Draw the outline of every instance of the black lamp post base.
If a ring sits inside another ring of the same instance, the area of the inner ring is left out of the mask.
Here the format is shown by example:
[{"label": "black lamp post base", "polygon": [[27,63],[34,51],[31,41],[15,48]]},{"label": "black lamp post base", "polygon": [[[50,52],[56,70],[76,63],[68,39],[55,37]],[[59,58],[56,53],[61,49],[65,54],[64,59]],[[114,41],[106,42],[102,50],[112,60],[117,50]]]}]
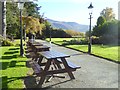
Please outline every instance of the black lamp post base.
[{"label": "black lamp post base", "polygon": [[21,57],[25,57],[25,55],[24,54],[20,54]]},{"label": "black lamp post base", "polygon": [[89,42],[88,47],[88,54],[91,54],[91,44]]}]

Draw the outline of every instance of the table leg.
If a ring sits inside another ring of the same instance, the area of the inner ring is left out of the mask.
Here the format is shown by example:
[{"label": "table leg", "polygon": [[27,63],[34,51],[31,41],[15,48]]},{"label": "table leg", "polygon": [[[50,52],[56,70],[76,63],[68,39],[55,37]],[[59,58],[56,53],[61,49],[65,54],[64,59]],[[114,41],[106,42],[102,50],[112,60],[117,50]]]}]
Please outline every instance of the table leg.
[{"label": "table leg", "polygon": [[48,60],[44,69],[42,72],[41,78],[39,84],[41,87],[45,79],[46,75],[46,71],[48,71],[51,63],[51,60]]},{"label": "table leg", "polygon": [[36,61],[37,63],[38,57],[36,54],[36,58],[35,56],[34,61]]},{"label": "table leg", "polygon": [[53,59],[51,63],[51,65],[53,65],[56,70],[58,69],[55,62],[55,59]]},{"label": "table leg", "polygon": [[57,65],[58,69],[62,69],[62,66],[61,68],[59,61],[58,63],[57,59],[55,59],[55,64]]},{"label": "table leg", "polygon": [[[53,65],[55,70],[59,70],[63,68],[61,67],[59,61],[58,63],[57,59],[53,59],[51,62],[51,65]],[[61,78],[65,78],[65,76],[64,75],[56,74],[57,75],[52,74],[51,77],[50,75],[46,81],[47,82],[49,82],[52,78],[56,77]],[[53,71],[53,66],[52,69]]]},{"label": "table leg", "polygon": [[40,65],[43,59],[43,56],[39,56],[38,61],[39,66]]},{"label": "table leg", "polygon": [[62,61],[64,66],[66,67],[64,68],[68,71],[67,72],[71,79],[75,79],[75,78],[72,72],[69,67],[67,62],[65,58],[61,58]]}]

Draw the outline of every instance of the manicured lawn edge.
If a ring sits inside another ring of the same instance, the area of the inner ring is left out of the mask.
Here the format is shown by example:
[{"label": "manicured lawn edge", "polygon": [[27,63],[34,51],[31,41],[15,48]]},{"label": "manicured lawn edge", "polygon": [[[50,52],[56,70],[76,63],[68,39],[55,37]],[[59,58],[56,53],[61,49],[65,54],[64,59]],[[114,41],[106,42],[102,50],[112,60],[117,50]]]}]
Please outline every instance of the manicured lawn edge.
[{"label": "manicured lawn edge", "polygon": [[[115,63],[120,64],[120,61],[116,61],[111,59],[100,56],[94,54],[90,54],[90,55],[100,58],[110,61]],[[57,44],[58,43],[50,42],[56,45],[60,46],[74,50],[79,51],[83,53],[87,53],[88,55],[88,53],[81,50],[76,49],[65,46]],[[48,41],[47,40],[47,42],[48,42]]]}]

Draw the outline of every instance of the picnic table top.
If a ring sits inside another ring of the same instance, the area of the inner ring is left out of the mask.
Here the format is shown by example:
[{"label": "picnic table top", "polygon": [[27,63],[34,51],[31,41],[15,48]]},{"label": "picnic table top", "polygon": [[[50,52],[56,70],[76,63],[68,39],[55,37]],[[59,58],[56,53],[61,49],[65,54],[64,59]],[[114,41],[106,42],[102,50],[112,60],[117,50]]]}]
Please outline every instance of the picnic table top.
[{"label": "picnic table top", "polygon": [[31,44],[34,46],[42,46],[44,45],[38,42],[36,42]]},{"label": "picnic table top", "polygon": [[68,55],[64,54],[60,52],[54,51],[44,51],[42,52],[38,52],[38,54],[39,54],[46,58],[47,59],[51,59],[60,58],[71,57]]},{"label": "picnic table top", "polygon": [[49,48],[51,48],[45,45],[41,45],[43,46],[35,46],[36,49],[40,49]]},{"label": "picnic table top", "polygon": [[32,43],[37,41],[33,40],[29,40],[28,42]]}]

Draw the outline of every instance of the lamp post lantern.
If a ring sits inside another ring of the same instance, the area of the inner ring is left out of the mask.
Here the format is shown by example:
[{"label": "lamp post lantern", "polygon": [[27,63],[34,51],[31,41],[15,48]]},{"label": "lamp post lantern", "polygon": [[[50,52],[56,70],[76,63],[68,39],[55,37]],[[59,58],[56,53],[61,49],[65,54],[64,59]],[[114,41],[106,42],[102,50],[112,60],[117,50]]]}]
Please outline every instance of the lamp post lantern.
[{"label": "lamp post lantern", "polygon": [[18,5],[18,7],[20,11],[20,56],[24,56],[23,43],[22,38],[23,40],[23,36],[22,23],[22,11],[24,4],[24,2],[22,2],[19,0]]},{"label": "lamp post lantern", "polygon": [[92,8],[93,10],[92,2],[88,8],[90,10],[89,14],[90,16],[89,20],[90,19],[89,32],[89,36],[88,49],[88,53],[91,54],[91,48],[92,44],[91,31],[91,25],[92,13]]}]

